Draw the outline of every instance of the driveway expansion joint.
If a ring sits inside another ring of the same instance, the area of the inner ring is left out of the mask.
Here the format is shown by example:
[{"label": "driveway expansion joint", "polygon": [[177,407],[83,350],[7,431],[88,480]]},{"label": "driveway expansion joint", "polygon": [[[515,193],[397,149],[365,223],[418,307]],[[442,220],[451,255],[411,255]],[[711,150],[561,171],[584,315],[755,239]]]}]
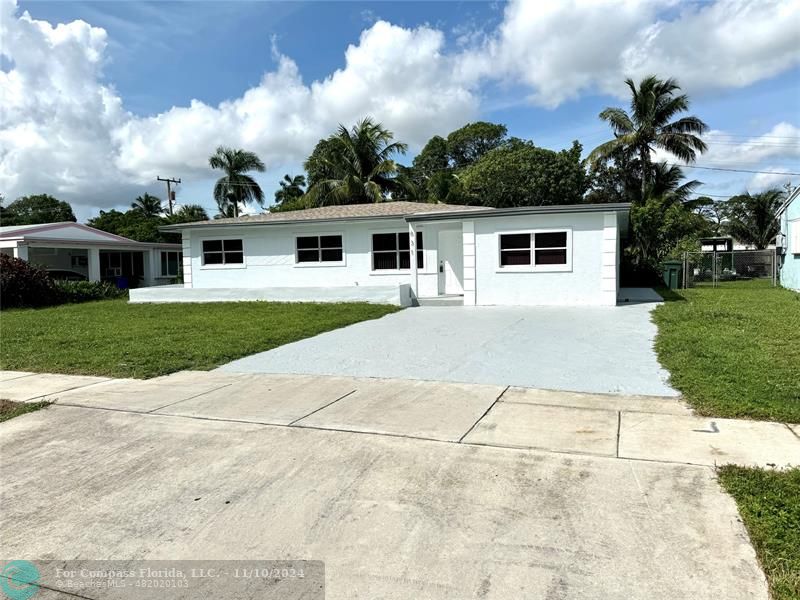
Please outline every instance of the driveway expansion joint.
[{"label": "driveway expansion joint", "polygon": [[482,420],[486,417],[495,405],[500,401],[504,394],[508,391],[511,386],[507,385],[495,399],[492,403],[476,421],[472,425],[458,440],[458,443],[462,443],[465,437],[471,433],[480,422]]}]

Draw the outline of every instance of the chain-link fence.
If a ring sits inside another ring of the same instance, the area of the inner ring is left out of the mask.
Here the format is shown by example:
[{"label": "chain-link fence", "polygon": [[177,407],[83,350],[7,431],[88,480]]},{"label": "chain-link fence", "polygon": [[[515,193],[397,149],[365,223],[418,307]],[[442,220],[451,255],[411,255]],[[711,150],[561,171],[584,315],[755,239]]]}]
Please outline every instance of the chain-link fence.
[{"label": "chain-link fence", "polygon": [[773,248],[765,250],[737,250],[726,252],[709,251],[699,252],[685,252],[683,263],[683,288],[706,286],[717,287],[736,282],[754,281],[763,285],[777,286],[777,275],[776,252]]}]

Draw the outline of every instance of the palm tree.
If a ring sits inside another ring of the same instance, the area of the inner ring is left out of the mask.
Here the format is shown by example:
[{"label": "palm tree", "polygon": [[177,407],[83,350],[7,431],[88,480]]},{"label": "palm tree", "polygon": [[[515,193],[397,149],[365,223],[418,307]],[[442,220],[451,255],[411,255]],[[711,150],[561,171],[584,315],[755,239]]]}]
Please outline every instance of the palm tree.
[{"label": "palm tree", "polygon": [[223,171],[225,175],[218,179],[214,187],[214,197],[221,212],[227,212],[227,207],[232,205],[234,217],[238,217],[239,207],[253,201],[262,207],[264,202],[264,194],[258,183],[246,172],[253,171],[263,172],[267,169],[264,164],[256,154],[248,151],[220,146],[209,159],[210,168]]},{"label": "palm tree", "polygon": [[393,177],[398,167],[392,158],[395,153],[406,153],[407,145],[400,142],[394,142],[393,133],[368,117],[354,125],[350,131],[341,123],[336,133],[325,140],[323,156],[315,156],[316,163],[312,166],[316,171],[325,173],[327,177],[315,181],[307,193],[312,202],[317,205],[370,203],[383,201],[394,186]]},{"label": "palm tree", "polygon": [[683,182],[684,176],[683,170],[678,165],[669,165],[665,162],[659,162],[652,165],[651,177],[647,184],[645,197],[662,197],[667,198],[673,201],[687,204],[691,203],[690,196],[698,186],[702,185],[702,181],[694,180]]},{"label": "palm tree", "polygon": [[132,209],[142,212],[147,218],[156,217],[162,214],[163,210],[160,198],[146,193],[141,196],[137,197],[131,205]]},{"label": "palm tree", "polygon": [[283,178],[279,183],[279,188],[275,193],[275,202],[279,204],[284,202],[293,200],[302,196],[305,192],[306,180],[304,175],[297,175],[293,177],[286,173]]},{"label": "palm tree", "polygon": [[652,75],[642,80],[637,87],[632,78],[625,79],[632,95],[629,115],[623,108],[608,107],[599,114],[600,118],[611,125],[615,138],[600,145],[590,153],[589,161],[593,164],[621,150],[637,157],[640,161],[641,177],[641,193],[644,198],[652,171],[652,152],[657,149],[666,151],[685,162],[694,162],[698,153],[703,152],[708,148],[699,136],[708,129],[707,125],[696,116],[687,116],[672,120],[675,116],[689,109],[689,98],[686,94],[675,95],[681,89],[674,79],[661,80]]},{"label": "palm tree", "polygon": [[206,211],[202,206],[195,204],[186,204],[188,205],[183,205],[171,216],[167,217],[167,221],[171,223],[185,223],[209,220],[209,217]]},{"label": "palm tree", "polygon": [[785,198],[784,193],[778,189],[770,189],[757,194],[746,193],[729,199],[725,204],[725,212],[727,219],[726,227],[730,235],[737,240],[746,244],[753,245],[759,250],[764,249],[773,241],[780,231],[777,212]]}]

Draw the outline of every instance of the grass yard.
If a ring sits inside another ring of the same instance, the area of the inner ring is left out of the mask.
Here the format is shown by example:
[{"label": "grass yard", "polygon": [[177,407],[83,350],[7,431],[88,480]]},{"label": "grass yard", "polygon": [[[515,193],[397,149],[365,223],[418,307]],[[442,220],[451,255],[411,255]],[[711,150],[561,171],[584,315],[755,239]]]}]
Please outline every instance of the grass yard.
[{"label": "grass yard", "polygon": [[800,468],[783,471],[774,471],[728,465],[720,469],[719,476],[723,488],[734,497],[759,559],[768,579],[773,600],[797,600],[800,596]]},{"label": "grass yard", "polygon": [[194,304],[130,304],[121,299],[37,309],[8,310],[0,313],[0,368],[10,370],[146,378],[186,369],[207,370],[241,357],[364,320],[378,318],[396,311],[399,307],[361,303],[322,304],[253,302]]},{"label": "grass yard", "polygon": [[42,409],[51,403],[46,401],[28,403],[16,402],[5,399],[0,399],[0,423],[15,417]]},{"label": "grass yard", "polygon": [[665,293],[666,302],[654,311],[654,320],[659,329],[655,346],[660,362],[671,374],[671,383],[700,414],[719,417],[738,417],[800,423],[800,294],[783,289],[770,287],[763,282],[728,283],[718,288],[698,288]]}]

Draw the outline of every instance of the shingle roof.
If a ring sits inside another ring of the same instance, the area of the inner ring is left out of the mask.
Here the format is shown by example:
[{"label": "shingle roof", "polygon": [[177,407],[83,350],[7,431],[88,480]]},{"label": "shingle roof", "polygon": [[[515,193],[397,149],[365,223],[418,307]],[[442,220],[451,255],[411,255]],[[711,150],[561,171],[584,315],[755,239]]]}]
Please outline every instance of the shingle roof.
[{"label": "shingle roof", "polygon": [[203,221],[168,226],[161,229],[180,229],[189,226],[250,224],[263,222],[268,224],[317,221],[402,217],[413,214],[473,210],[486,210],[486,207],[469,207],[471,206],[400,201],[366,204],[339,205],[283,212],[267,213],[241,216],[237,218],[228,218]]}]

